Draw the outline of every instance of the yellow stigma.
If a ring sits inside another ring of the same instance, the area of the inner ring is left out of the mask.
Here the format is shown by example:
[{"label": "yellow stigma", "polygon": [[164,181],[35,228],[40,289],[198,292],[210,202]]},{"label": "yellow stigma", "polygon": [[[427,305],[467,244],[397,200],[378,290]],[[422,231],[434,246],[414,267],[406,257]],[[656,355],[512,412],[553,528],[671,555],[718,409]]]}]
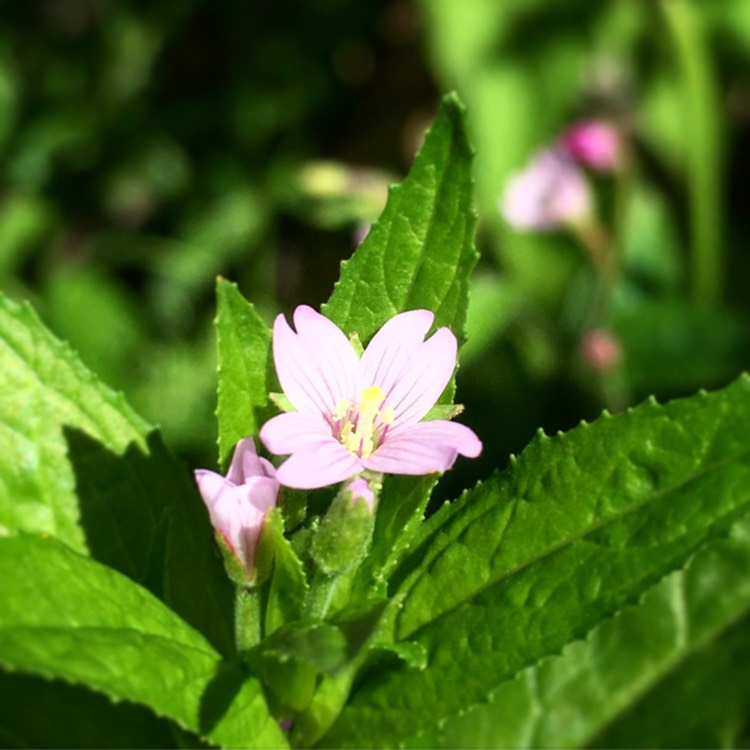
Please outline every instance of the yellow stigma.
[{"label": "yellow stigma", "polygon": [[394,418],[393,408],[388,407],[382,408],[386,395],[380,386],[374,385],[362,390],[358,401],[339,400],[331,416],[332,433],[349,452],[360,458],[368,456],[381,445]]}]

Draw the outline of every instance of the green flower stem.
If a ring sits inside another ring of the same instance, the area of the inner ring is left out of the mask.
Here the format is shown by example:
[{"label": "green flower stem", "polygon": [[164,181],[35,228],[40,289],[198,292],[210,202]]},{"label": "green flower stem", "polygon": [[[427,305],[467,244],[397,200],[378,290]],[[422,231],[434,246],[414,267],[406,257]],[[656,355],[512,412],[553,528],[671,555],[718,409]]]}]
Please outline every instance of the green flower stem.
[{"label": "green flower stem", "polygon": [[691,288],[693,299],[697,302],[710,305],[717,303],[721,295],[724,260],[722,247],[721,194],[722,148],[719,117],[721,110],[716,83],[707,46],[703,38],[700,15],[690,0],[662,0],[660,4],[668,30],[672,37],[683,84],[684,118],[688,141],[687,146],[692,253]]},{"label": "green flower stem", "polygon": [[242,586],[237,586],[235,590],[235,639],[237,651],[242,652],[248,650],[258,644],[261,639],[261,608],[259,589]]},{"label": "green flower stem", "polygon": [[306,608],[306,616],[312,619],[318,619],[323,620],[327,614],[340,579],[340,574],[327,574],[322,571],[318,570],[314,575],[307,599]]}]

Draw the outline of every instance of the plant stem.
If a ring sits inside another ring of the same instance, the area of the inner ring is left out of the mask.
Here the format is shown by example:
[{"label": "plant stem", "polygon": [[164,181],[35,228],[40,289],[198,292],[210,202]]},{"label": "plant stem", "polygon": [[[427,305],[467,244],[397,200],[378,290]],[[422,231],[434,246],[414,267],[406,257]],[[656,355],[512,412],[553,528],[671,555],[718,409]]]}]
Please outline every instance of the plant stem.
[{"label": "plant stem", "polygon": [[702,35],[701,20],[691,0],[661,0],[660,4],[668,30],[672,37],[683,84],[684,118],[687,135],[687,147],[692,254],[691,265],[691,292],[695,302],[710,305],[716,304],[721,297],[724,266],[722,240],[721,197],[722,148],[719,118],[721,107],[708,50]]},{"label": "plant stem", "polygon": [[260,594],[258,589],[238,586],[235,590],[235,639],[237,651],[242,652],[254,647],[261,639],[261,617]]}]

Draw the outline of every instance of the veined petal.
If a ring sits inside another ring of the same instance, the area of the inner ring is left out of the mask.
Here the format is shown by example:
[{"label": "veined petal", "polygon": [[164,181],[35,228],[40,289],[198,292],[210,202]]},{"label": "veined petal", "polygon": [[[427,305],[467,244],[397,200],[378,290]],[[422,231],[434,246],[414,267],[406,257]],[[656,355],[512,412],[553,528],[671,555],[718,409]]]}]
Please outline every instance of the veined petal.
[{"label": "veined petal", "polygon": [[354,456],[335,439],[330,438],[315,445],[309,445],[298,450],[277,469],[277,476],[282,485],[298,489],[313,489],[342,482],[362,470],[362,462]]},{"label": "veined petal", "polygon": [[474,432],[464,425],[443,420],[435,420],[402,427],[398,433],[389,435],[388,439],[370,456],[362,461],[367,469],[384,473],[417,475],[445,471],[451,467],[459,454],[472,458],[478,456],[483,446]]},{"label": "veined petal", "polygon": [[328,332],[321,335],[324,326],[312,326],[317,334],[309,341],[293,331],[286,321],[283,315],[278,315],[274,323],[273,336],[273,353],[276,370],[282,389],[298,411],[309,413],[330,413],[342,396],[337,392],[338,376],[327,358],[319,353],[317,349],[329,347],[341,350],[341,340],[350,347],[343,333],[331,323],[331,327],[324,329]]},{"label": "veined petal", "polygon": [[429,339],[417,348],[390,390],[386,392],[385,405],[393,408],[395,417],[394,426],[416,422],[424,416],[436,402],[448,383],[455,368],[457,349],[457,340],[448,328],[441,328]]},{"label": "veined petal", "polygon": [[360,382],[357,388],[362,389],[374,385],[379,385],[387,395],[408,367],[414,353],[421,345],[434,319],[434,314],[428,310],[412,310],[395,316],[383,325],[369,343],[360,361]]},{"label": "veined petal", "polygon": [[278,455],[287,455],[307,446],[317,444],[328,437],[332,439],[329,425],[321,414],[310,414],[298,412],[289,412],[277,415],[266,422],[260,431],[259,437],[269,452]]},{"label": "veined petal", "polygon": [[306,347],[309,359],[322,381],[326,383],[333,402],[331,408],[341,399],[353,399],[356,395],[356,376],[359,364],[359,359],[347,337],[332,321],[308,306],[302,305],[296,308],[294,314],[294,323],[300,340]]}]

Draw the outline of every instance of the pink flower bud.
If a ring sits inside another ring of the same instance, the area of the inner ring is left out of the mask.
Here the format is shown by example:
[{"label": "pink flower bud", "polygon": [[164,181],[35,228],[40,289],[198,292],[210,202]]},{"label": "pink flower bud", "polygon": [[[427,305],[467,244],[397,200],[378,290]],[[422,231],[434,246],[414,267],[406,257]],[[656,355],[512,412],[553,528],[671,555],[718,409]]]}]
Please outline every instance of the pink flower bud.
[{"label": "pink flower bud", "polygon": [[622,354],[621,346],[615,337],[609,332],[603,329],[593,329],[585,334],[581,341],[581,355],[584,362],[594,371],[600,373],[609,372],[621,362]]},{"label": "pink flower bud", "polygon": [[253,439],[245,438],[237,443],[227,477],[208,470],[198,470],[194,472],[199,491],[208,509],[212,525],[222,536],[249,576],[253,578],[255,553],[266,515],[276,504],[279,487],[274,467],[268,461],[257,456]]},{"label": "pink flower bud", "polygon": [[352,492],[352,507],[360,500],[364,501],[372,513],[374,506],[374,493],[368,481],[361,477],[351,482],[348,486],[345,487],[345,492]]},{"label": "pink flower bud", "polygon": [[590,120],[584,120],[579,122],[566,131],[562,138],[563,147],[569,155],[585,165],[599,171],[611,171],[617,169],[622,160],[623,145],[621,132],[613,125],[604,121]]}]

